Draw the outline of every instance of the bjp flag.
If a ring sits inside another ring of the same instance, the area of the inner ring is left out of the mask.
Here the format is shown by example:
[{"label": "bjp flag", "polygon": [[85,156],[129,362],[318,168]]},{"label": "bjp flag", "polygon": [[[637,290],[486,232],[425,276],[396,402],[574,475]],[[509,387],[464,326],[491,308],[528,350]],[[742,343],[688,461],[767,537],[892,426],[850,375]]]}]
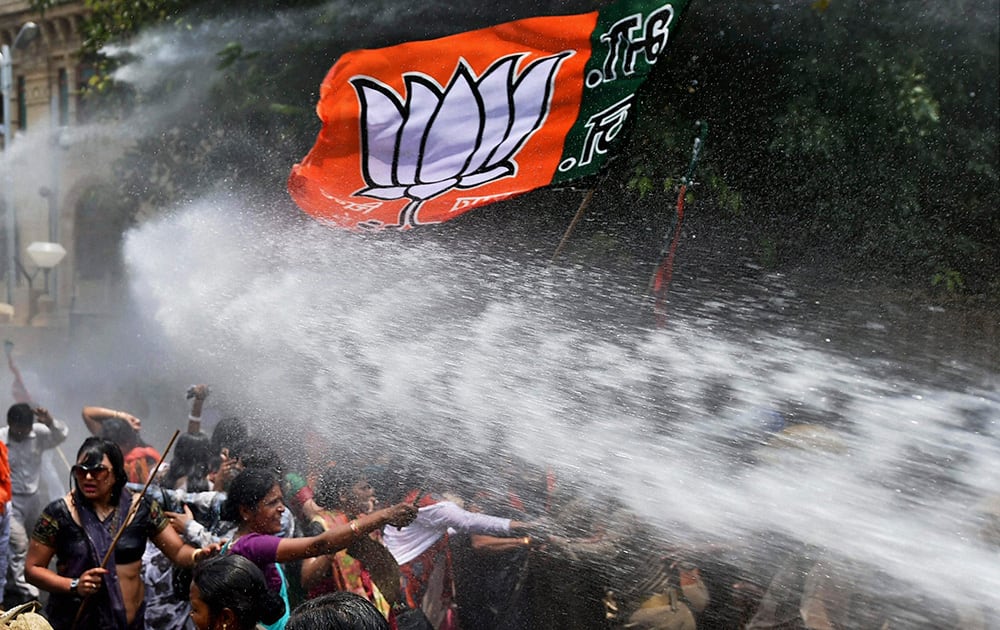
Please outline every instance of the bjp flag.
[{"label": "bjp flag", "polygon": [[353,51],[342,56],[323,81],[317,112],[323,124],[314,148],[292,170],[287,187],[293,199],[308,215],[337,226],[355,229],[402,228],[446,221],[474,208],[506,199],[533,189],[597,173],[635,108],[636,92],[662,54],[688,0],[620,0],[599,11],[579,15],[536,17],[433,40],[412,42],[382,49]]}]

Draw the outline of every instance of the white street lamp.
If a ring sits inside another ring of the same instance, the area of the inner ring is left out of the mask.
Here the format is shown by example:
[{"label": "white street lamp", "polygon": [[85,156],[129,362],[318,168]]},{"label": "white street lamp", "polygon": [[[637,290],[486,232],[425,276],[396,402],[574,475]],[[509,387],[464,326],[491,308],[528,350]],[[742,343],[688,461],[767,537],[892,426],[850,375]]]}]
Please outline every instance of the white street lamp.
[{"label": "white street lamp", "polygon": [[26,249],[30,259],[41,269],[48,270],[59,264],[66,255],[66,251],[62,245],[58,243],[48,242],[40,242],[36,241],[31,243]]},{"label": "white street lamp", "polygon": [[49,272],[62,261],[66,254],[66,250],[61,244],[52,242],[41,242],[37,241],[31,243],[26,249],[28,256],[37,268],[30,275],[19,261],[15,260],[18,268],[28,281],[29,293],[29,310],[28,323],[30,324],[36,310],[33,292],[33,282],[39,270],[44,272],[45,281],[44,290],[47,296],[49,288]]},{"label": "white street lamp", "polygon": [[[0,95],[2,99],[3,127],[3,152],[7,153],[13,138],[13,131],[11,126],[10,102],[12,87],[12,50],[21,50],[39,35],[39,27],[33,22],[29,21],[23,25],[14,39],[12,48],[5,45],[0,46]],[[12,170],[9,165],[4,168],[3,195],[7,241],[8,270],[7,275],[7,303],[12,304],[17,271],[16,232],[17,225],[16,214],[11,189],[12,185],[10,174]]]}]

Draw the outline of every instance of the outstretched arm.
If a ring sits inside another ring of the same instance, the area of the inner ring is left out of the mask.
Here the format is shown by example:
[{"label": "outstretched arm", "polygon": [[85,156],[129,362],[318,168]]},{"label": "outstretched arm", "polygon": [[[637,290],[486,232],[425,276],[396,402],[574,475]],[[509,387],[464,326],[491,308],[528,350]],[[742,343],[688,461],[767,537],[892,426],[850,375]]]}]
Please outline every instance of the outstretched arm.
[{"label": "outstretched arm", "polygon": [[304,538],[283,538],[277,546],[276,562],[287,562],[332,553],[348,547],[355,539],[380,529],[386,525],[401,527],[408,525],[416,518],[417,508],[410,503],[400,503],[371,513],[359,516],[348,524],[334,527],[316,536]]},{"label": "outstretched arm", "polygon": [[452,528],[463,533],[486,534],[504,536],[510,534],[512,530],[521,531],[525,530],[524,523],[508,519],[465,510],[451,501],[443,501],[421,509],[422,516],[428,523],[443,528]]},{"label": "outstretched arm", "polygon": [[526,548],[530,548],[534,542],[530,536],[516,537],[499,537],[475,534],[471,536],[471,544],[473,549],[478,552],[488,554],[497,553],[501,553],[515,549]]}]

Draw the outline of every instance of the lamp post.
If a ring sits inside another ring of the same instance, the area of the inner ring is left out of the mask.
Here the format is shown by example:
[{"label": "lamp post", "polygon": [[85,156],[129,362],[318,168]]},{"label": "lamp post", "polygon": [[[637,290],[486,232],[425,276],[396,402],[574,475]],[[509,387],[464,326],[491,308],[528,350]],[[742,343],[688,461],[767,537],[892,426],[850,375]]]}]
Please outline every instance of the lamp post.
[{"label": "lamp post", "polygon": [[39,270],[43,271],[45,279],[44,292],[48,295],[49,287],[49,274],[52,269],[61,262],[66,255],[66,251],[61,244],[53,242],[43,242],[37,241],[31,243],[26,249],[28,256],[37,268],[31,274],[15,259],[18,268],[28,281],[29,293],[29,310],[27,323],[30,325],[36,311],[33,293],[33,282]]},{"label": "lamp post", "polygon": [[[23,25],[14,39],[12,47],[4,45],[0,48],[0,96],[2,96],[3,129],[3,152],[6,159],[13,137],[13,131],[11,127],[10,101],[12,86],[12,51],[24,48],[39,35],[39,29],[36,23],[28,21]],[[17,225],[10,174],[12,170],[9,165],[5,165],[3,179],[3,198],[4,202],[8,265],[7,280],[7,303],[12,305],[17,276],[16,229]]]}]

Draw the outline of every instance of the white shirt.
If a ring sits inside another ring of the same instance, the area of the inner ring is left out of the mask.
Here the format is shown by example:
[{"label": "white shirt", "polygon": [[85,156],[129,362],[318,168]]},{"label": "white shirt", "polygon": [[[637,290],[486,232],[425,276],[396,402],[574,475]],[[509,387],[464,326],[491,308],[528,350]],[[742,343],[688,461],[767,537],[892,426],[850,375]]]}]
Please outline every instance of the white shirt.
[{"label": "white shirt", "polygon": [[68,438],[69,427],[62,421],[53,419],[52,429],[42,423],[36,422],[25,439],[18,441],[9,440],[9,426],[0,427],[0,440],[7,444],[13,494],[35,494],[39,487],[43,451],[56,447]]},{"label": "white shirt", "polygon": [[401,529],[388,525],[383,530],[383,542],[400,566],[416,558],[445,534],[449,532],[500,535],[510,534],[510,519],[469,512],[450,501],[443,501],[418,509],[418,515],[411,524]]}]

